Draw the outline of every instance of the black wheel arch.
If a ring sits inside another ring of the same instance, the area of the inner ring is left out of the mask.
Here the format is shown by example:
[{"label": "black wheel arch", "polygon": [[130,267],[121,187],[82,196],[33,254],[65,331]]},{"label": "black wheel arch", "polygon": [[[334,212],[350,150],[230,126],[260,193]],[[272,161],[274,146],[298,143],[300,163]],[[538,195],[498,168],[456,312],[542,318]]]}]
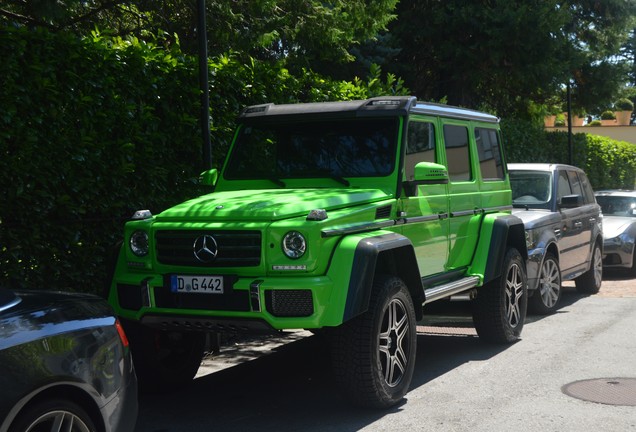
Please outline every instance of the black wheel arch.
[{"label": "black wheel arch", "polygon": [[497,278],[501,275],[502,266],[508,249],[512,247],[518,250],[524,261],[528,259],[528,253],[526,243],[525,228],[521,219],[513,215],[507,215],[496,218],[494,221],[490,241],[488,259],[484,273],[484,284]]},{"label": "black wheel arch", "polygon": [[560,262],[560,252],[556,243],[557,242],[551,242],[546,249],[546,253],[544,256],[550,253],[554,256],[557,261]]},{"label": "black wheel arch", "polygon": [[422,308],[420,307],[424,300],[424,292],[413,246],[408,238],[396,233],[392,233],[364,239],[359,242],[356,248],[352,268],[343,318],[343,322],[347,321],[368,310],[374,280],[378,274],[390,274],[400,277],[406,285],[415,305],[416,319],[422,319]]}]

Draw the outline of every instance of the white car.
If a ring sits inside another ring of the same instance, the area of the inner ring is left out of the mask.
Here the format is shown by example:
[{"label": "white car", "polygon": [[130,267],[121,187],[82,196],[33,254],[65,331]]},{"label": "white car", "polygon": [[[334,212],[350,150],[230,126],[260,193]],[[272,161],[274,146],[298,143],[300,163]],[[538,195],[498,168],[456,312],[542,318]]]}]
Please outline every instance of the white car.
[{"label": "white car", "polygon": [[635,256],[636,230],[636,191],[618,190],[605,190],[596,192],[596,200],[601,205],[604,216],[603,229],[604,244],[603,259],[603,267],[608,268],[623,268],[628,270],[631,275],[636,277],[636,260]]}]

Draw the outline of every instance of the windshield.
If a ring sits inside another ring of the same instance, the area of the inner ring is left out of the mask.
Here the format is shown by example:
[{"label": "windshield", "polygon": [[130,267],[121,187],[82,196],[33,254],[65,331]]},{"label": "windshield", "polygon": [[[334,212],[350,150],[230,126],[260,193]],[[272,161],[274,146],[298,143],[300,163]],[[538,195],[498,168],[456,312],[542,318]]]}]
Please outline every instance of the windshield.
[{"label": "windshield", "polygon": [[344,177],[379,177],[389,175],[394,170],[396,152],[398,119],[348,119],[344,120],[331,120],[323,122],[303,122],[249,125],[243,125],[239,132],[236,142],[224,173],[225,179],[269,179],[283,185],[281,179],[294,178],[330,177],[344,184],[348,184]]},{"label": "windshield", "polygon": [[548,209],[552,194],[552,188],[551,173],[543,171],[509,171],[513,200],[513,207],[541,208]]},{"label": "windshield", "polygon": [[604,215],[625,216],[629,216],[636,217],[636,197],[614,196],[596,196],[596,201],[601,207]]}]

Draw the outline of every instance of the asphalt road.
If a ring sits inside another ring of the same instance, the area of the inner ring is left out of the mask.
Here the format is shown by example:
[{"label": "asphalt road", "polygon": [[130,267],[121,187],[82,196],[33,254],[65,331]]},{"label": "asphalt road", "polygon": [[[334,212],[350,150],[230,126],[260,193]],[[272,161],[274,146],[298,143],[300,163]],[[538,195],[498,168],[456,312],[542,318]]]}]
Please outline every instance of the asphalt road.
[{"label": "asphalt road", "polygon": [[[321,339],[303,332],[272,340],[254,339],[231,341],[220,354],[206,361],[190,387],[176,393],[141,396],[139,417],[136,430],[140,432],[181,431],[414,431],[577,431],[636,431],[636,387],[626,387],[627,401],[635,406],[607,403],[605,392],[606,387],[636,383],[636,280],[610,273],[605,279],[599,295],[585,296],[578,294],[571,283],[566,283],[562,306],[556,314],[547,317],[529,316],[521,340],[512,346],[494,346],[481,343],[465,320],[455,319],[445,328],[431,327],[426,323],[419,327],[417,363],[411,388],[403,403],[387,411],[365,410],[351,407],[340,395],[332,380],[328,356]],[[561,390],[563,386],[577,381],[602,378],[599,385],[585,393],[594,397],[600,395],[603,403],[592,402],[567,395]]]}]

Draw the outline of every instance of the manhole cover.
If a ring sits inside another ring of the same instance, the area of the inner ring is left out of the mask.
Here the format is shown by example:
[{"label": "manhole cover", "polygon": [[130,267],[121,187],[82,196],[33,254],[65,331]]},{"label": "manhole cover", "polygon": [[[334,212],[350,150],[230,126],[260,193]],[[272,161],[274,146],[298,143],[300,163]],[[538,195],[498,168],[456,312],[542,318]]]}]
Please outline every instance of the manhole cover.
[{"label": "manhole cover", "polygon": [[578,381],[564,385],[561,390],[566,395],[583,400],[593,402],[610,405],[632,406],[636,406],[636,378],[601,378]]}]

